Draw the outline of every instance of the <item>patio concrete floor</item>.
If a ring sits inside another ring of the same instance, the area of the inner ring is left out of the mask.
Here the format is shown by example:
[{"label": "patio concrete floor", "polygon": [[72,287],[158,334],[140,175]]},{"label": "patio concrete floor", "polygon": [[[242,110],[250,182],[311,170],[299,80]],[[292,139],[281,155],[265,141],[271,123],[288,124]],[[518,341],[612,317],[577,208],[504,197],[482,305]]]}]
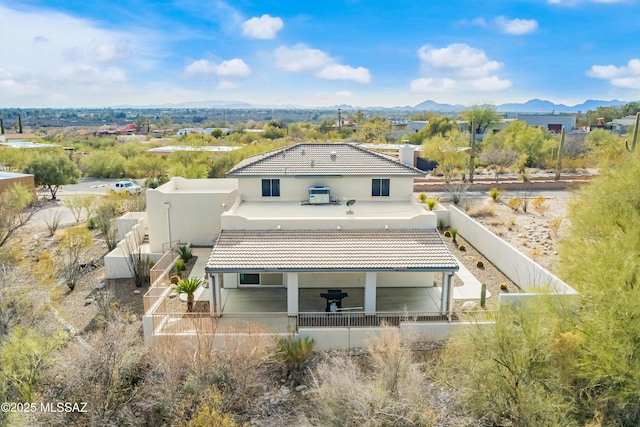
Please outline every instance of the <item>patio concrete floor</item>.
[{"label": "patio concrete floor", "polygon": [[[275,287],[257,286],[222,290],[222,303],[223,311],[228,313],[237,312],[287,312],[287,289],[282,287]],[[440,288],[426,287],[422,288],[378,288],[376,296],[376,311],[381,312],[435,312],[439,311]],[[327,289],[317,288],[299,290],[299,312],[324,312],[326,307],[326,300],[319,295]],[[352,308],[356,311],[363,311],[364,301],[364,288],[346,288],[342,291],[350,295],[342,300],[342,308]]]}]

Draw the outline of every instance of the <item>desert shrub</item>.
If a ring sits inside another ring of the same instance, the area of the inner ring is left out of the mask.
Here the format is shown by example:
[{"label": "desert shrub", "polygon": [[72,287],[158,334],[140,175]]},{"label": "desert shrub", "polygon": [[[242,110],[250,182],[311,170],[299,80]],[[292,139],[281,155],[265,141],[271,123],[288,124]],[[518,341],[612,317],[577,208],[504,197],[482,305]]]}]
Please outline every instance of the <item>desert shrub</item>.
[{"label": "desert shrub", "polygon": [[517,211],[522,207],[522,199],[518,197],[515,197],[508,200],[507,204],[512,210]]},{"label": "desert shrub", "polygon": [[87,228],[90,230],[94,230],[98,228],[98,224],[96,219],[93,217],[92,217],[88,219],[87,224]]},{"label": "desert shrub", "polygon": [[176,272],[181,272],[185,270],[186,266],[185,267],[185,263],[182,259],[178,259],[175,263],[174,268]]},{"label": "desert shrub", "polygon": [[549,221],[548,224],[549,229],[554,236],[557,237],[558,235],[559,229],[563,220],[563,218],[559,217],[558,218],[554,218]]},{"label": "desert shrub", "polygon": [[451,237],[451,233],[450,230],[445,230],[443,234],[444,234],[445,237]]},{"label": "desert shrub", "polygon": [[312,425],[333,426],[357,426],[364,425],[374,427],[405,425],[435,426],[437,418],[426,397],[425,375],[413,358],[411,351],[411,341],[402,339],[400,331],[383,328],[381,335],[370,341],[367,346],[371,362],[371,372],[365,372],[354,360],[345,355],[332,357],[320,363],[314,372],[314,385],[311,391],[314,397],[309,415]]},{"label": "desert shrub", "polygon": [[181,260],[185,263],[187,263],[193,256],[191,248],[185,245],[181,245],[178,249],[178,254]]},{"label": "desert shrub", "polygon": [[493,206],[483,205],[477,205],[471,208],[470,208],[467,214],[472,217],[488,217],[495,216],[495,209]]},{"label": "desert shrub", "polygon": [[174,285],[179,283],[181,279],[179,275],[172,275],[170,278],[170,282],[173,286]]},{"label": "desert shrub", "polygon": [[496,188],[491,188],[487,194],[491,199],[494,203],[496,203],[500,202],[503,194],[504,194],[504,190],[500,190]]},{"label": "desert shrub", "polygon": [[460,244],[458,247],[459,250],[462,251],[466,251],[466,246],[464,244]]},{"label": "desert shrub", "polygon": [[433,211],[436,207],[438,203],[438,200],[436,199],[427,199],[426,202],[427,207],[429,211]]},{"label": "desert shrub", "polygon": [[421,203],[425,203],[428,197],[426,193],[420,193],[418,197],[418,199]]},{"label": "desert shrub", "polygon": [[444,228],[444,220],[440,219],[438,220],[438,224],[437,226],[438,230],[442,231]]},{"label": "desert shrub", "polygon": [[315,339],[308,337],[301,337],[291,334],[284,337],[277,337],[276,339],[274,356],[280,367],[281,374],[285,376],[293,375],[298,376],[302,374],[306,363],[312,355],[315,344]]},{"label": "desert shrub", "polygon": [[546,201],[546,200],[543,196],[539,196],[534,199],[531,202],[535,211],[539,213],[540,215],[544,215],[548,210],[548,206],[545,205]]},{"label": "desert shrub", "polygon": [[62,211],[58,208],[48,210],[43,216],[43,220],[49,233],[49,237],[53,236],[59,227],[62,220]]},{"label": "desert shrub", "polygon": [[447,231],[449,231],[452,238],[452,240],[455,244],[457,238],[458,230],[455,228],[451,228]]},{"label": "desert shrub", "polygon": [[501,282],[500,285],[500,289],[504,291],[505,290],[507,290],[507,283],[505,282]]},{"label": "desert shrub", "polygon": [[559,332],[564,332],[553,311],[542,302],[532,300],[526,304],[515,306],[507,304],[501,306],[497,321],[490,329],[477,325],[466,329],[451,339],[442,357],[444,364],[442,375],[448,379],[448,383],[459,391],[461,406],[487,425],[536,426],[559,426],[584,425],[573,422],[572,418],[576,407],[573,398],[566,393],[568,388],[557,365],[571,360],[571,355],[558,355]]},{"label": "desert shrub", "polygon": [[476,262],[476,266],[479,268],[484,268],[484,264],[482,260],[477,260]]}]

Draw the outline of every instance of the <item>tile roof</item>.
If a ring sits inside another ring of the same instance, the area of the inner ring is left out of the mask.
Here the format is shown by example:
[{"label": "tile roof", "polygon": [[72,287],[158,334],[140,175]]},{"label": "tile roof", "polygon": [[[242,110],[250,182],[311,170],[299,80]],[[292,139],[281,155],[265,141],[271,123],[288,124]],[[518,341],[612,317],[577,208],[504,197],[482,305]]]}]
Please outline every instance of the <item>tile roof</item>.
[{"label": "tile roof", "polygon": [[322,271],[327,270],[358,271],[450,271],[459,269],[457,262],[435,229],[390,229],[388,230],[223,230],[216,239],[205,270],[210,272],[283,271]]},{"label": "tile roof", "polygon": [[425,176],[424,172],[410,166],[403,164],[396,159],[364,148],[354,144],[340,143],[303,143],[251,157],[243,160],[227,173],[227,177],[262,176],[342,176],[346,175],[355,176]]}]

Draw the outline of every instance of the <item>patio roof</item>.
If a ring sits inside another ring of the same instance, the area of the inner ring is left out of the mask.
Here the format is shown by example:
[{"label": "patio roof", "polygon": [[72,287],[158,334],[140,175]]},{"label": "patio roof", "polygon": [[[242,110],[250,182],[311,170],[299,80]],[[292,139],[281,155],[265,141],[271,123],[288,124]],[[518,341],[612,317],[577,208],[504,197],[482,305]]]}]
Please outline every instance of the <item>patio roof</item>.
[{"label": "patio roof", "polygon": [[210,273],[221,272],[276,271],[288,272],[319,271],[457,271],[459,267],[457,262],[435,229],[384,229],[382,230],[222,230],[216,239],[205,270]]}]

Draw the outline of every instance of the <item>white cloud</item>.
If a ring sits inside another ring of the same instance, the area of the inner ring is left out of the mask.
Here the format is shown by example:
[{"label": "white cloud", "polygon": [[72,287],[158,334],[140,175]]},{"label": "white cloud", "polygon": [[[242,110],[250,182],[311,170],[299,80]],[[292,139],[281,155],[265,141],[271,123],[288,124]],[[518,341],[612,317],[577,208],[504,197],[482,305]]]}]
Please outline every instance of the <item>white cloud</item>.
[{"label": "white cloud", "polygon": [[314,74],[318,77],[329,80],[352,80],[361,83],[370,83],[371,79],[370,73],[367,69],[362,67],[354,68],[349,66],[337,64],[330,64]]},{"label": "white cloud", "polygon": [[[101,28],[97,23],[45,9],[23,8],[16,10],[0,4],[0,15],[2,19],[2,34],[20,34],[9,43],[2,43],[3,57],[12,59],[3,63],[3,68],[11,77],[0,77],[3,105],[49,106],[56,105],[90,105],[94,103],[103,104],[105,98],[114,99],[120,93],[131,89],[130,76],[141,70],[145,70],[157,59],[153,45],[161,40],[147,30],[131,32]],[[92,94],[91,99],[87,97],[88,92]]]},{"label": "white cloud", "polygon": [[370,83],[371,77],[368,69],[361,67],[354,68],[348,65],[340,64],[337,60],[321,50],[308,47],[303,44],[298,44],[291,47],[281,46],[274,51],[275,63],[276,68],[289,72],[310,72],[317,77],[328,80],[351,80],[360,83]]},{"label": "white cloud", "polygon": [[349,91],[340,91],[336,93],[336,95],[337,97],[345,99],[349,99],[353,98],[353,94]]},{"label": "white cloud", "polygon": [[120,39],[101,43],[94,48],[95,59],[99,62],[108,62],[124,60],[128,58],[131,54],[131,47],[129,41],[125,39]]},{"label": "white cloud", "polygon": [[283,28],[283,22],[281,18],[277,17],[272,17],[267,14],[265,14],[260,17],[254,17],[242,23],[243,35],[250,38],[263,39],[272,39],[276,37],[277,32]]},{"label": "white cloud", "polygon": [[488,58],[483,50],[471,47],[466,44],[452,44],[443,48],[435,48],[429,45],[422,46],[418,51],[418,55],[422,63],[422,73],[424,77],[413,80],[410,86],[413,93],[458,93],[464,91],[497,91],[506,89],[511,86],[510,80],[503,80],[492,74],[501,68],[502,64]]},{"label": "white cloud", "polygon": [[204,59],[195,60],[184,68],[183,73],[185,77],[203,77],[214,76],[226,78],[241,77],[246,77],[250,75],[251,71],[249,67],[242,59],[236,58],[229,60],[225,60],[218,64],[214,62]]},{"label": "white cloud", "polygon": [[494,19],[494,21],[500,31],[506,34],[515,35],[520,35],[527,34],[533,32],[538,28],[538,22],[534,19],[521,19],[517,18],[513,19],[509,19],[503,16],[499,16]]},{"label": "white cloud", "polygon": [[250,75],[251,71],[249,67],[242,59],[234,58],[234,59],[222,61],[216,68],[216,72],[218,76],[223,77],[246,77]]},{"label": "white cloud", "polygon": [[590,77],[600,79],[609,80],[611,85],[616,87],[628,89],[640,89],[640,59],[630,59],[626,66],[617,67],[613,65],[594,65],[586,74]]},{"label": "white cloud", "polygon": [[326,53],[320,50],[309,48],[306,45],[298,44],[290,48],[284,46],[278,47],[275,51],[276,67],[284,71],[293,72],[306,72],[317,71],[330,64],[332,60]]}]

